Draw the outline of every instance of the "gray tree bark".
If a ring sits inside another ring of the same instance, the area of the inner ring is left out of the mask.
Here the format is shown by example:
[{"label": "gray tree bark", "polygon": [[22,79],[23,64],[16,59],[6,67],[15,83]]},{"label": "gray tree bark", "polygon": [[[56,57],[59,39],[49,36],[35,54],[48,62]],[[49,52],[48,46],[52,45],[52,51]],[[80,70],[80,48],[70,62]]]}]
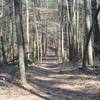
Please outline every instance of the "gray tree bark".
[{"label": "gray tree bark", "polygon": [[21,13],[22,7],[22,1],[20,0],[14,0],[15,11],[15,15],[16,29],[17,33],[18,47],[18,51],[19,63],[20,73],[20,77],[22,84],[25,84],[26,82],[25,69],[24,55],[24,44],[23,35],[23,31],[22,18],[22,11]]}]

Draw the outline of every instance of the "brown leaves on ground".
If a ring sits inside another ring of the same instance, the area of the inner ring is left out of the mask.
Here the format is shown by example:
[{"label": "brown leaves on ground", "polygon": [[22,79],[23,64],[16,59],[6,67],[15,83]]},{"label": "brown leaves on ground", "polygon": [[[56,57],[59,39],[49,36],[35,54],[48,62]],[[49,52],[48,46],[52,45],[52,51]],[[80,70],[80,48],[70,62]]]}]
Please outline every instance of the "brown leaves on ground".
[{"label": "brown leaves on ground", "polygon": [[29,84],[25,85],[27,86],[22,86],[17,83],[19,82],[13,83],[8,83],[6,82],[1,84],[5,84],[7,83],[9,85],[0,85],[0,100],[100,100],[100,74],[95,74],[95,72],[93,70],[89,72],[90,71],[80,71],[78,68],[79,65],[67,64],[62,64],[58,65],[53,59],[53,62],[50,58],[50,61],[44,61],[43,64],[29,68],[28,68],[26,73],[28,82]]}]

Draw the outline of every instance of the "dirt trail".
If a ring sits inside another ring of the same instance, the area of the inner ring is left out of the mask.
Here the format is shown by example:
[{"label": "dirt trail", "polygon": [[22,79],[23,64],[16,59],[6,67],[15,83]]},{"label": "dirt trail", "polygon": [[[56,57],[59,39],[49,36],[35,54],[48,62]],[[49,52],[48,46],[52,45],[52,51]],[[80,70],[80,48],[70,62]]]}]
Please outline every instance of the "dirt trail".
[{"label": "dirt trail", "polygon": [[48,58],[46,59],[41,66],[36,66],[38,67],[33,68],[32,73],[32,77],[35,76],[32,83],[34,87],[34,83],[37,86],[42,93],[42,95],[46,95],[44,96],[48,97],[48,100],[100,100],[100,75],[96,75],[92,73],[80,72],[77,66],[70,64],[63,64],[57,65],[56,60],[57,59]]},{"label": "dirt trail", "polygon": [[[20,88],[20,87],[16,85],[12,85],[7,88],[3,89],[2,92],[4,93],[0,93],[0,100],[100,100],[100,74],[96,75],[94,73],[80,72],[77,66],[73,66],[72,64],[62,64],[58,65],[57,62],[56,58],[52,57],[48,57],[47,59],[46,57],[42,64],[37,66],[33,66],[33,67],[28,69],[26,73],[27,77],[27,79],[29,83],[32,87],[31,91],[24,88]],[[4,94],[5,93],[7,94]]]}]

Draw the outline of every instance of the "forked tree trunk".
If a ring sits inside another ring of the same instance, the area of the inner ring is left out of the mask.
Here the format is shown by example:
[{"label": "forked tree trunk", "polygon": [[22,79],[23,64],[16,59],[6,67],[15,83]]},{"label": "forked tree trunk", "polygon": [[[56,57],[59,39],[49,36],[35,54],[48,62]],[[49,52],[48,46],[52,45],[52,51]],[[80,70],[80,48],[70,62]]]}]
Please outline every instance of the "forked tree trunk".
[{"label": "forked tree trunk", "polygon": [[86,41],[83,53],[83,59],[82,68],[85,69],[86,67],[86,59],[87,55],[86,57],[87,54],[89,42],[92,34],[93,29],[96,23],[96,20],[100,10],[100,4],[93,19],[92,25],[90,29],[88,34],[87,35]]}]

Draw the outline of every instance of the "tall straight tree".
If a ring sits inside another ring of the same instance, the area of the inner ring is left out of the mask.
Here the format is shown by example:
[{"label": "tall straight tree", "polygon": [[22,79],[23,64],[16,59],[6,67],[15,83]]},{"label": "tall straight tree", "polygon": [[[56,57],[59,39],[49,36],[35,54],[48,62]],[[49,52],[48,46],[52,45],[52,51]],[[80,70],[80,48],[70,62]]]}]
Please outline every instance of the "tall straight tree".
[{"label": "tall straight tree", "polygon": [[2,52],[3,62],[4,63],[6,63],[6,57],[4,45],[4,40],[2,30],[3,32],[2,27],[1,25],[0,37],[2,49],[1,47]]},{"label": "tall straight tree", "polygon": [[60,27],[61,37],[61,52],[62,62],[64,62],[64,34],[63,25],[64,17],[63,19],[64,15],[64,0],[61,0],[61,23]]},{"label": "tall straight tree", "polygon": [[27,50],[26,49],[27,54],[27,58],[29,61],[29,2],[30,1],[26,0],[26,33],[27,43],[26,48]]},{"label": "tall straight tree", "polygon": [[15,11],[15,15],[16,29],[17,33],[18,47],[18,51],[19,63],[20,73],[20,77],[22,84],[25,84],[26,82],[25,69],[24,55],[24,45],[23,32],[22,18],[22,0],[14,0]]}]

